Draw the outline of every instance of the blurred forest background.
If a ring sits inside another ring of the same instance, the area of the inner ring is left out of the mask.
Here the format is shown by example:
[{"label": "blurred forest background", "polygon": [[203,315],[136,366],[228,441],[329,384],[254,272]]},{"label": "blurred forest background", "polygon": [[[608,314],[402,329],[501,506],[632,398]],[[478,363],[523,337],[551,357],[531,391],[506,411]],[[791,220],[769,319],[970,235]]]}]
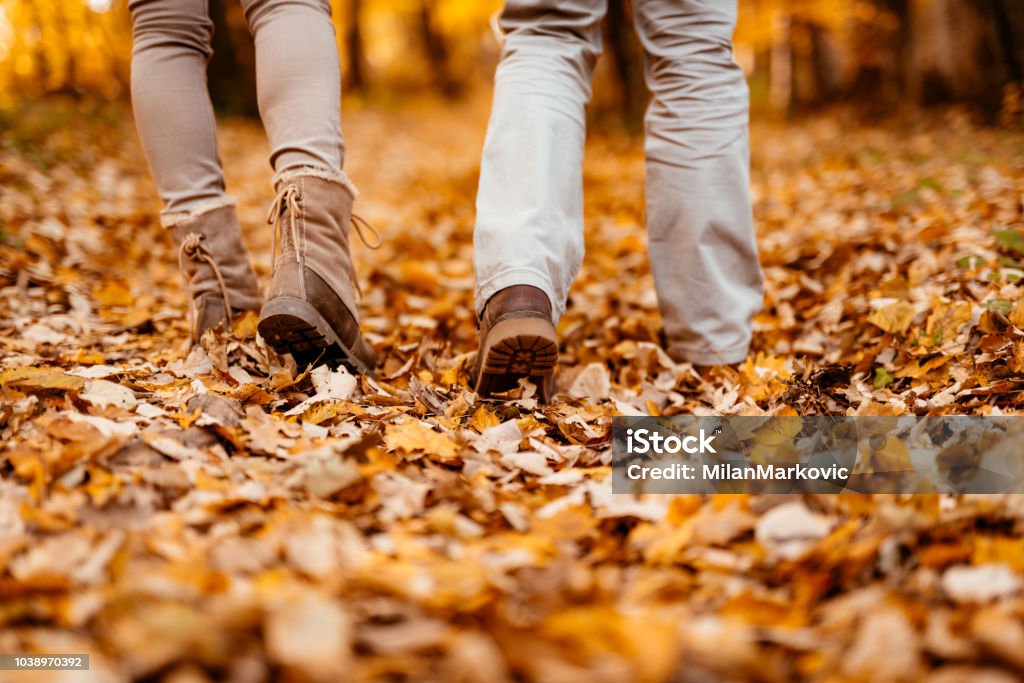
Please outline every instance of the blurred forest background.
[{"label": "blurred forest background", "polygon": [[[838,102],[851,102],[871,114],[884,114],[902,106],[967,102],[992,121],[1015,125],[1021,118],[1021,84],[1024,79],[1024,4],[1016,0],[740,0],[741,20],[736,37],[736,55],[750,76],[755,112],[786,116]],[[346,78],[346,96],[379,104],[419,95],[459,98],[488,83],[500,48],[496,23],[499,0],[349,0],[335,3],[334,17]],[[19,103],[54,94],[92,101],[125,99],[129,80],[131,36],[126,0],[0,0],[0,109],[13,110]],[[631,27],[629,0],[611,0],[605,27],[605,53],[596,80],[593,117],[639,126],[647,100],[642,77],[642,56]],[[218,28],[209,76],[216,107],[224,114],[256,116],[252,46],[238,0],[210,0],[210,11]]]}]

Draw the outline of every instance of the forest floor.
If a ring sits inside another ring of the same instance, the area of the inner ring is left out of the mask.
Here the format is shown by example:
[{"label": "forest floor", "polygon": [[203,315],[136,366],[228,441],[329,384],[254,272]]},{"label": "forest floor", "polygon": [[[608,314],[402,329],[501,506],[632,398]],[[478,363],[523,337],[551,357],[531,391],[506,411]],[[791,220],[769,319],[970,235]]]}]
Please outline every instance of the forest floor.
[{"label": "forest floor", "polygon": [[[357,208],[385,236],[382,250],[355,249],[363,292],[363,324],[382,361],[377,381],[324,370],[301,372],[269,354],[255,337],[253,319],[189,352],[184,298],[172,246],[156,222],[157,205],[129,119],[99,110],[87,115],[41,104],[0,132],[0,652],[89,652],[92,671],[59,680],[200,682],[209,680],[500,681],[1014,681],[1024,675],[1023,500],[1013,496],[611,496],[608,483],[610,417],[623,414],[867,415],[1012,413],[1023,404],[1024,133],[982,128],[953,112],[864,125],[841,114],[753,126],[753,189],[767,295],[748,362],[702,375],[669,359],[657,346],[659,322],[645,252],[642,143],[625,137],[592,133],[586,166],[587,258],[560,329],[562,348],[557,401],[538,406],[529,387],[508,401],[482,401],[468,390],[466,369],[475,347],[471,228],[486,105],[446,108],[422,103],[400,111],[347,111],[348,171],[363,193]],[[256,123],[227,122],[220,148],[257,270],[267,282],[272,232],[263,222],[270,191],[265,139]],[[0,680],[52,680],[52,675],[0,672]]]}]

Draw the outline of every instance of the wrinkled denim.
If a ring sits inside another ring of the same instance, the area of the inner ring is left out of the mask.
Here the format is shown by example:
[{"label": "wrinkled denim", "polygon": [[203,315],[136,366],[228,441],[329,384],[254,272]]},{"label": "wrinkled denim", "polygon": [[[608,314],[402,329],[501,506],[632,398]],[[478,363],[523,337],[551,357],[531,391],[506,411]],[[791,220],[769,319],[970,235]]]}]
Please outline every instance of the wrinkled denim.
[{"label": "wrinkled denim", "polygon": [[[762,305],[763,287],[754,234],[749,186],[748,91],[743,72],[733,59],[732,40],[737,11],[736,0],[633,0],[635,23],[646,57],[646,80],[653,97],[646,114],[646,208],[650,259],[670,355],[677,359],[704,365],[742,362],[751,342],[752,319]],[[567,296],[584,256],[582,167],[585,137],[585,107],[591,95],[591,74],[601,50],[600,27],[607,0],[507,0],[500,22],[505,38],[482,161],[474,239],[478,314],[491,296],[506,287],[526,283],[544,290],[551,300],[555,322],[564,313]]]}]

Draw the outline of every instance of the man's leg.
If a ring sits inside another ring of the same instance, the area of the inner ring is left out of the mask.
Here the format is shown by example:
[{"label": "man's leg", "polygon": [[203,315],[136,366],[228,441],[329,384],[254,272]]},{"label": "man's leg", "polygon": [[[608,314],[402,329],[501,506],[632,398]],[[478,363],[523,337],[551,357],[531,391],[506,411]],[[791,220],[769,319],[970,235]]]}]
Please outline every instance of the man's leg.
[{"label": "man's leg", "polygon": [[533,285],[549,296],[555,322],[563,314],[567,295],[583,258],[582,165],[585,136],[585,107],[591,94],[590,79],[600,49],[600,22],[605,12],[606,0],[508,0],[500,20],[505,37],[501,61],[497,69],[493,105],[482,158],[474,242],[477,283],[476,309],[481,314],[487,301],[503,288],[515,285]]},{"label": "man's leg", "polygon": [[752,218],[749,184],[748,91],[743,72],[732,57],[732,38],[737,14],[737,0],[635,0],[635,24],[647,58],[647,83],[654,97],[646,115],[647,215],[651,264],[671,356],[702,365],[735,363],[745,359],[751,339],[751,318],[761,309],[763,289]]},{"label": "man's leg", "polygon": [[217,149],[216,124],[206,85],[206,66],[212,51],[210,45],[212,25],[207,15],[205,0],[133,0],[129,3],[133,28],[131,91],[133,110],[144,152],[164,207],[160,217],[177,244],[192,303],[192,334],[195,341],[208,329],[229,320],[228,309],[246,310],[260,307],[258,286],[244,247],[232,199],[226,195],[223,175]]},{"label": "man's leg", "polygon": [[374,351],[360,333],[353,263],[349,247],[349,232],[356,190],[343,171],[344,147],[340,124],[340,66],[329,0],[241,0],[245,15],[255,39],[259,109],[270,143],[276,195],[270,215],[282,247],[258,327],[261,336],[279,353],[290,353],[301,364],[320,360],[342,363],[359,372],[372,372],[376,361]]},{"label": "man's leg", "polygon": [[582,165],[585,136],[585,107],[589,99],[591,74],[600,50],[600,23],[606,9],[606,0],[507,0],[500,22],[506,37],[496,79],[494,100],[482,160],[474,241],[477,283],[476,304],[480,327],[480,345],[474,383],[479,394],[488,395],[515,387],[520,377],[529,377],[539,386],[541,398],[547,398],[558,353],[554,325],[563,313],[568,293],[583,258]]}]

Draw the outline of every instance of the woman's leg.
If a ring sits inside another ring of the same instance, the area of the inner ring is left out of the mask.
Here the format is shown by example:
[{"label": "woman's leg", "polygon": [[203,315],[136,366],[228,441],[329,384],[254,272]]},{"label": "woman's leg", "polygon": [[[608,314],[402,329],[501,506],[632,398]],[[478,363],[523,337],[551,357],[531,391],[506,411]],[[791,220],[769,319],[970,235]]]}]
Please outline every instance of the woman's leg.
[{"label": "woman's leg", "polygon": [[744,360],[751,340],[752,319],[762,305],[762,281],[752,220],[748,162],[748,91],[743,71],[733,59],[732,41],[737,9],[736,0],[637,0],[634,4],[637,30],[647,56],[647,83],[654,97],[646,116],[647,210],[651,264],[671,356],[702,365],[735,363]]},{"label": "woman's leg", "polygon": [[371,372],[376,362],[374,351],[360,332],[354,271],[347,237],[357,191],[343,172],[344,148],[340,125],[340,66],[329,0],[241,0],[256,46],[257,83],[260,111],[270,143],[277,195],[271,214],[280,233],[281,256],[274,265],[274,274],[257,328],[267,343],[280,353],[289,353],[299,362],[340,362],[359,372]]},{"label": "woman's leg", "polygon": [[164,206],[163,216],[172,221],[175,214],[187,214],[216,206],[229,204],[217,148],[215,118],[207,90],[206,67],[212,52],[210,42],[213,28],[206,11],[207,0],[131,0],[129,4],[133,23],[133,48],[131,68],[131,98],[137,127],[144,152]]},{"label": "woman's leg", "polygon": [[339,59],[329,0],[241,0],[245,15],[255,39],[258,97],[261,116],[270,142],[272,166],[277,173],[290,169],[311,166],[341,176],[344,157],[344,146],[340,124],[340,72]]},{"label": "woman's leg", "polygon": [[207,14],[206,0],[132,0],[129,4],[133,19],[132,104],[142,146],[163,203],[162,224],[169,229],[179,250],[179,258],[191,300],[193,341],[197,341],[206,330],[230,320],[229,312],[259,308],[261,301],[256,278],[248,261],[232,199],[225,194],[224,180],[217,149],[215,120],[206,85],[206,66],[212,51],[210,45],[212,26]]}]

